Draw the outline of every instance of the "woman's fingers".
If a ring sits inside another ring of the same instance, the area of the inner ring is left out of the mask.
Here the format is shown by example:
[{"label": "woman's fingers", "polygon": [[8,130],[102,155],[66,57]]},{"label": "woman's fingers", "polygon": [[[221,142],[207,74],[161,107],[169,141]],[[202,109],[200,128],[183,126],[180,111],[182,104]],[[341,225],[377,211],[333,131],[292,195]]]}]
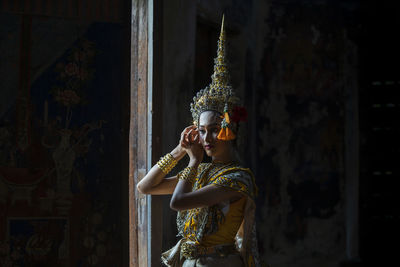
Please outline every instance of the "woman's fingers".
[{"label": "woman's fingers", "polygon": [[188,147],[186,143],[182,141],[181,144],[180,142],[181,147],[186,148]]},{"label": "woman's fingers", "polygon": [[190,127],[187,127],[183,130],[181,134],[181,139],[183,136],[183,139],[186,139],[186,135],[188,132],[189,131],[192,129],[192,126],[188,126]]},{"label": "woman's fingers", "polygon": [[186,139],[186,134],[182,134],[180,142],[181,144],[182,145],[186,147],[188,144],[187,140]]},{"label": "woman's fingers", "polygon": [[199,143],[199,136],[200,135],[196,134],[193,140],[195,142]]},{"label": "woman's fingers", "polygon": [[198,128],[194,125],[192,125],[187,127],[182,131],[180,140],[179,142],[181,146],[185,148],[189,148],[192,142],[194,141],[193,138],[192,134],[195,132],[197,133],[196,129]]},{"label": "woman's fingers", "polygon": [[192,128],[191,130],[189,130],[186,134],[186,140],[189,144],[190,143],[192,142],[192,138],[191,134],[193,130]]},{"label": "woman's fingers", "polygon": [[182,145],[180,146],[184,146],[184,133],[182,133],[181,136],[179,143]]},{"label": "woman's fingers", "polygon": [[187,133],[187,132],[197,126],[193,125],[192,125],[187,127],[181,132],[183,133]]},{"label": "woman's fingers", "polygon": [[184,140],[185,138],[186,132],[182,132],[181,135],[181,140]]}]

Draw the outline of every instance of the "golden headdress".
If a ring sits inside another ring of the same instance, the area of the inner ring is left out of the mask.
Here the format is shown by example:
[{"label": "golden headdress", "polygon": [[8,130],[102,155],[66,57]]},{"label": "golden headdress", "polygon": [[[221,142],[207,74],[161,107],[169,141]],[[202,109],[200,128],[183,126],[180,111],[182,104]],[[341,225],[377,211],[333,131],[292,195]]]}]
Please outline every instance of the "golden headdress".
[{"label": "golden headdress", "polygon": [[212,79],[211,84],[205,88],[199,91],[193,99],[193,101],[190,106],[194,125],[198,125],[200,114],[205,111],[216,111],[224,115],[221,124],[221,130],[218,136],[218,139],[225,140],[231,140],[235,138],[235,136],[230,128],[230,121],[229,114],[231,114],[234,106],[238,103],[238,99],[235,95],[229,81],[229,76],[225,54],[225,40],[224,17],[223,15],[221,29],[218,44],[217,56],[214,60],[214,72],[211,77]]}]

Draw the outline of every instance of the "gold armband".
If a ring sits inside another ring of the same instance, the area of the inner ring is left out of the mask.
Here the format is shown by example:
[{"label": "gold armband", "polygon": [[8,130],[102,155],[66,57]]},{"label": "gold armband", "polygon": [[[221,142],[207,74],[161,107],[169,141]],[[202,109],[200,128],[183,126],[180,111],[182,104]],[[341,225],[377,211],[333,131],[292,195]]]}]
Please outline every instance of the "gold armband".
[{"label": "gold armband", "polygon": [[163,173],[167,174],[176,166],[177,162],[170,153],[168,153],[157,162],[158,167],[163,171]]},{"label": "gold armband", "polygon": [[178,178],[181,180],[185,180],[190,182],[193,183],[196,177],[197,172],[197,168],[193,167],[186,167],[182,172],[178,174]]}]

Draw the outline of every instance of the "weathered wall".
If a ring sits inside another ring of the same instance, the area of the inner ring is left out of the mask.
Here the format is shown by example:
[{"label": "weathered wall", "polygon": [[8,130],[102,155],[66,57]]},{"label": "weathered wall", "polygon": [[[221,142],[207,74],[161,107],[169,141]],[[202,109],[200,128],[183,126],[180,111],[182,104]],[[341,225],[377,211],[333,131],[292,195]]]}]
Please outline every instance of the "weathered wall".
[{"label": "weathered wall", "polygon": [[[258,132],[258,162],[263,163],[256,166],[258,181],[261,191],[259,202],[260,240],[265,256],[273,265],[288,266],[336,266],[345,258],[344,167],[345,84],[349,74],[344,71],[355,51],[348,51],[345,19],[342,12],[346,10],[338,4],[293,3],[289,5],[272,2],[269,7],[268,31],[263,42],[265,46],[260,58],[258,85],[254,92],[258,95],[257,108],[257,127],[253,128]],[[357,79],[357,75],[353,71],[349,79]]]},{"label": "weathered wall", "polygon": [[[241,138],[239,142],[239,150],[255,173],[260,192],[257,199],[258,209],[257,216],[259,244],[263,261],[274,266],[337,266],[346,258],[345,175],[344,163],[345,155],[345,112],[346,96],[353,90],[357,80],[356,65],[356,47],[347,34],[354,25],[351,18],[358,6],[350,2],[345,5],[338,1],[244,1],[198,1],[195,8],[198,20],[218,25],[224,12],[229,39],[228,53],[231,64],[232,84],[246,105],[250,115],[247,125],[241,128]],[[165,110],[178,112],[177,129],[164,128],[167,140],[164,144],[165,153],[176,144],[180,131],[190,119],[189,106],[191,93],[202,88],[186,87],[196,75],[197,69],[193,69],[193,48],[185,41],[190,33],[183,31],[182,27],[193,29],[196,21],[187,15],[193,15],[193,6],[185,14],[183,1],[173,1],[180,12],[168,8],[164,14],[164,20],[181,13],[178,23],[165,24],[164,32],[164,78],[166,94],[173,102],[166,100]],[[175,226],[172,213],[164,224],[169,229]],[[167,117],[173,119],[175,113],[168,112]],[[174,244],[170,239],[163,244]],[[212,65],[208,73],[212,75]]]}]

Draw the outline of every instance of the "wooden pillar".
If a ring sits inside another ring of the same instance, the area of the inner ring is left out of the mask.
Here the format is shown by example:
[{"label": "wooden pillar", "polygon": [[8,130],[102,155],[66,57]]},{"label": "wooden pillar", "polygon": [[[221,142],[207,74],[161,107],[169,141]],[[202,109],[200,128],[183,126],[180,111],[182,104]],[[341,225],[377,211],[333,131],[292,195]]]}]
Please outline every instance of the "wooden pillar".
[{"label": "wooden pillar", "polygon": [[144,0],[133,0],[131,12],[131,68],[130,125],[129,144],[130,142],[129,161],[129,239],[129,255],[130,261],[129,266],[134,267],[138,266],[143,267],[148,267],[148,240],[149,229],[148,218],[147,197],[137,191],[136,184],[142,179],[146,172],[148,167],[148,147],[149,143],[148,136],[148,54],[148,1]]},{"label": "wooden pillar", "polygon": [[140,0],[132,1],[131,24],[131,77],[130,118],[129,153],[130,157],[129,176],[129,227],[130,231],[129,238],[129,266],[138,266],[143,267],[160,265],[162,237],[162,196],[147,196],[139,193],[136,189],[136,185],[158,159],[161,153],[162,135],[162,71],[163,67],[162,58],[162,42],[163,34],[162,25],[163,17],[162,0]]}]

